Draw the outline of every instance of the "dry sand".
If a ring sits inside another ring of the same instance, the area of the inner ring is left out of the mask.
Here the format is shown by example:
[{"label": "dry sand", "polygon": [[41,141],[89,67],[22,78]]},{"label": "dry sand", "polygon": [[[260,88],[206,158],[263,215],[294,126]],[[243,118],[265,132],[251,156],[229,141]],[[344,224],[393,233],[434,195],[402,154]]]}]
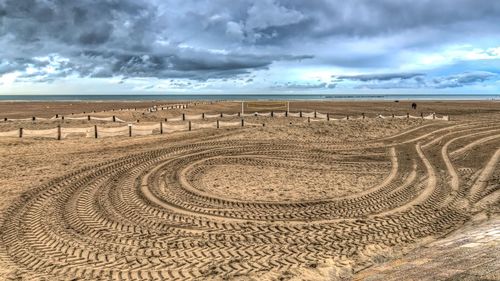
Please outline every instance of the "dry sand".
[{"label": "dry sand", "polygon": [[[254,127],[200,130],[162,135],[127,138],[122,137],[99,139],[81,138],[58,141],[43,139],[0,139],[0,163],[2,194],[0,205],[0,279],[51,280],[144,280],[152,279],[321,280],[348,278],[366,267],[401,255],[409,250],[459,228],[477,213],[498,216],[500,165],[493,156],[500,148],[500,104],[493,102],[418,102],[419,111],[411,112],[406,102],[293,102],[290,111],[316,110],[342,116],[364,113],[369,116],[427,112],[452,115],[452,121],[374,119],[308,123],[302,118],[247,117],[247,122],[266,123],[266,127]],[[142,111],[114,111],[114,115],[128,121],[158,121],[185,113],[239,112],[239,103],[194,104],[185,110],[168,110],[151,113]],[[58,114],[65,114],[61,103],[17,103],[5,105],[0,103],[1,113],[8,117],[51,116],[57,111],[47,112],[44,106],[58,108]],[[55,126],[59,121],[11,122],[0,124],[0,130],[22,127],[47,128]],[[83,103],[70,109],[76,111],[119,109],[125,105]],[[85,121],[67,121],[63,125],[76,127],[89,124]],[[109,112],[97,112],[94,116],[109,116]]]}]

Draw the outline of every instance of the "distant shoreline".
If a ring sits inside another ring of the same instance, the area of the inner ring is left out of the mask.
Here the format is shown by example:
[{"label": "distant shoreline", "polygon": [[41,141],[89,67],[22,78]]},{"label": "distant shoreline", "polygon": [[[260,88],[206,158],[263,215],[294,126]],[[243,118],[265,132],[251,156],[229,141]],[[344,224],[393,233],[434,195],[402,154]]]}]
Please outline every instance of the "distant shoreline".
[{"label": "distant shoreline", "polygon": [[177,101],[238,101],[261,100],[281,100],[304,101],[393,101],[397,100],[406,101],[412,100],[427,101],[439,101],[443,100],[450,101],[500,101],[500,94],[484,95],[464,95],[450,94],[446,95],[440,94],[411,95],[407,94],[387,94],[383,95],[349,94],[283,94],[270,94],[234,95],[230,94],[222,95],[211,95],[187,94],[185,95],[0,95],[0,102],[100,102],[135,102],[158,101],[166,101],[170,102]]}]

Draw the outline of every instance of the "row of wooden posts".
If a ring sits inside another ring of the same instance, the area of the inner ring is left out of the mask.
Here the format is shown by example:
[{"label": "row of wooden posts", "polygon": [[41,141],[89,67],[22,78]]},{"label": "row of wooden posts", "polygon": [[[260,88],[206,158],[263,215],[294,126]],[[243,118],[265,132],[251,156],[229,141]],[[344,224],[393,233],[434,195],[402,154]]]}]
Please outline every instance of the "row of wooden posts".
[{"label": "row of wooden posts", "polygon": [[[61,125],[57,125],[57,139],[61,141]],[[94,125],[94,137],[98,139],[98,129],[97,125]],[[19,128],[19,137],[22,138],[23,136],[23,128]],[[188,120],[188,131],[192,130],[191,120]],[[163,122],[160,122],[160,134],[163,134]],[[132,127],[133,126],[129,125],[129,137],[133,136],[132,135]],[[216,120],[216,128],[219,129],[220,127],[219,120]],[[184,112],[182,115],[182,121],[186,121]],[[241,127],[244,127],[244,119],[241,119]],[[330,116],[327,112],[327,121],[330,121]],[[302,111],[299,112],[299,117],[303,117]],[[314,118],[317,118],[317,114],[315,110],[314,114]],[[347,114],[346,118],[348,121],[351,117]],[[366,114],[362,113],[362,119],[365,119],[365,115]],[[205,119],[205,113],[202,113],[202,118]],[[271,117],[274,117],[274,112],[271,112]],[[288,117],[288,112],[285,112],[285,117]],[[113,116],[113,122],[116,122],[115,116]],[[220,113],[220,117],[223,117],[223,113]],[[310,123],[310,117],[308,117],[308,123]],[[407,118],[409,118],[409,113],[407,113]],[[396,117],[392,113],[392,118]],[[238,116],[242,116],[241,115],[238,111]],[[435,115],[433,115],[433,119],[435,119]],[[165,118],[165,122],[167,122],[167,118]],[[423,119],[423,112],[421,115]],[[90,121],[90,115],[88,119]],[[265,126],[265,124],[262,125]]]},{"label": "row of wooden posts", "polygon": [[[186,121],[186,114],[182,112],[182,121]],[[116,117],[114,114],[112,117],[112,122],[116,122]],[[91,122],[91,115],[87,115],[87,120]],[[330,119],[330,114],[326,113],[328,122]],[[270,112],[271,117],[274,117],[274,111]],[[299,117],[303,117],[302,112],[301,110],[299,113]],[[314,114],[314,118],[317,118],[317,113],[315,110]],[[205,119],[205,113],[202,113],[202,119]],[[61,120],[64,121],[66,117],[62,116],[61,115]],[[288,111],[285,112],[285,117],[288,117]],[[365,113],[362,113],[362,118],[365,119]],[[36,121],[36,117],[32,117],[32,121]],[[4,118],[4,121],[7,122],[9,118]],[[240,117],[242,113],[238,112],[238,117]],[[220,117],[222,118],[224,113],[220,113]],[[348,114],[346,117],[348,121],[350,117]],[[169,118],[164,118],[165,122],[167,122]],[[407,118],[409,118],[410,114],[408,112],[407,114]],[[56,114],[56,118],[60,118],[58,114]],[[394,116],[396,115],[392,114],[392,118],[396,117]],[[421,117],[423,118],[423,113],[421,113]],[[435,119],[435,115],[433,115],[433,119]],[[139,120],[136,121],[139,122]]]},{"label": "row of wooden posts", "polygon": [[[57,125],[57,140],[61,140],[62,138],[62,130],[61,125]],[[98,129],[97,125],[94,125],[94,138],[98,138]],[[132,138],[132,127],[130,124],[128,127],[128,136]],[[163,126],[163,122],[160,122],[160,134],[164,134]],[[23,128],[19,128],[19,138],[23,138]],[[188,121],[188,131],[192,131],[192,125],[191,121]],[[216,128],[219,129],[220,125],[219,120],[216,120]],[[245,124],[244,119],[241,119],[241,127],[244,127]],[[262,125],[265,126],[265,124]]]}]

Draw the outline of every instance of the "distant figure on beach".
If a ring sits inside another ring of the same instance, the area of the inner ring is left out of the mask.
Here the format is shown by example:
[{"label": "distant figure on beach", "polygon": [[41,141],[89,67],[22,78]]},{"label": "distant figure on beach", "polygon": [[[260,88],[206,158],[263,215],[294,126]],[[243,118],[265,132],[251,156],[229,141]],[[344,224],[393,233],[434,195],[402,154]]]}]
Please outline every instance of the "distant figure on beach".
[{"label": "distant figure on beach", "polygon": [[416,103],[412,103],[411,107],[412,105],[412,109],[416,110],[417,108],[417,104]]}]

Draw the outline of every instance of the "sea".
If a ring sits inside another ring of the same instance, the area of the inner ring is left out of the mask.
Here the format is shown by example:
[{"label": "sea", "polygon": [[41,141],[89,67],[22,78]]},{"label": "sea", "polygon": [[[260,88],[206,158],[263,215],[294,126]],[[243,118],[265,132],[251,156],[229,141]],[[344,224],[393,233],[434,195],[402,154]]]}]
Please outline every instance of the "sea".
[{"label": "sea", "polygon": [[424,100],[493,100],[500,101],[500,93],[498,94],[401,94],[386,94],[382,95],[378,94],[244,94],[221,94],[217,95],[185,94],[143,95],[82,95],[78,94],[68,95],[0,95],[0,101],[23,101],[27,102],[32,101],[150,101],[171,100],[194,101],[235,101],[258,100],[331,100],[375,101]]}]

